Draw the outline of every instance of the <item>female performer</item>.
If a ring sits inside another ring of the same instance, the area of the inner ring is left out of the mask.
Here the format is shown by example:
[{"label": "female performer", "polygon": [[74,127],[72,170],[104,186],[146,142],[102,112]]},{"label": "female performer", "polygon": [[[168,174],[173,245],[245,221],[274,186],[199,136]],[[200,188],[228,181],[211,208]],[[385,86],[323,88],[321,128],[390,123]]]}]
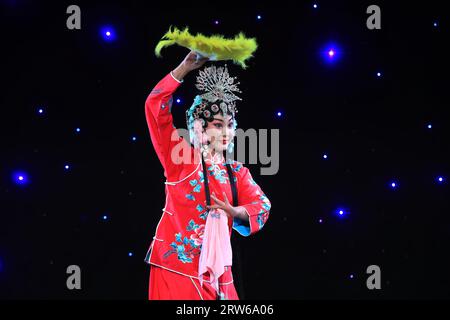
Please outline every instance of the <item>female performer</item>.
[{"label": "female performer", "polygon": [[268,219],[271,203],[253,179],[248,169],[239,162],[228,159],[227,154],[233,151],[233,143],[236,127],[236,109],[235,100],[242,100],[233,93],[240,92],[226,68],[211,66],[200,72],[196,87],[206,93],[196,96],[193,104],[187,112],[187,124],[190,134],[189,142],[180,136],[173,124],[171,111],[174,93],[188,73],[200,67],[209,59],[191,50],[181,63],[161,80],[150,93],[145,104],[145,112],[152,142],[158,157],[164,169],[166,199],[161,218],[156,228],[153,239],[145,259],[150,265],[149,300],[213,300],[217,299],[232,300],[239,299],[233,283],[230,237],[233,229],[245,237],[260,231]]}]

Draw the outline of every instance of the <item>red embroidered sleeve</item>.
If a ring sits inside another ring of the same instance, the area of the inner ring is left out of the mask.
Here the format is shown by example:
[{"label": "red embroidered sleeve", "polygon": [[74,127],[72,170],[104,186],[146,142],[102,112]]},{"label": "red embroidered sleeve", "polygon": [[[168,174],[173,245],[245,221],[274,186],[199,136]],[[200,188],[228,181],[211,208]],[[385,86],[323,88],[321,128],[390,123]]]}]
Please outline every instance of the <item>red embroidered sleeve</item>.
[{"label": "red embroidered sleeve", "polygon": [[233,221],[233,228],[244,236],[248,236],[257,232],[262,229],[268,218],[271,207],[270,201],[255,182],[252,177],[248,168],[242,167],[240,171],[241,175],[240,179],[238,179],[238,192],[239,206],[243,206],[245,208],[249,218],[248,222],[235,218]]}]

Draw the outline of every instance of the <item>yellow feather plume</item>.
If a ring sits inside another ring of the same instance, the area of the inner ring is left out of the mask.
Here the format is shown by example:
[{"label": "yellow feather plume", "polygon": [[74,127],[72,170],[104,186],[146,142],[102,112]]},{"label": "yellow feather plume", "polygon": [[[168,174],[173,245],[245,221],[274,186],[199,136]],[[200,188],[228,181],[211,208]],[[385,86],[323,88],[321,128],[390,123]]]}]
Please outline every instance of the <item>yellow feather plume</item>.
[{"label": "yellow feather plume", "polygon": [[171,30],[172,26],[170,26],[169,30],[161,39],[158,43],[155,49],[155,53],[157,57],[161,57],[161,49],[176,44],[185,47],[198,53],[202,56],[207,57],[212,61],[227,60],[231,60],[236,64],[240,65],[244,69],[248,68],[244,61],[254,56],[253,53],[257,48],[258,46],[255,38],[246,38],[243,32],[241,32],[232,39],[225,39],[223,35],[218,35],[206,36],[198,32],[195,36],[190,34],[188,27],[181,31],[175,27],[173,31]]}]

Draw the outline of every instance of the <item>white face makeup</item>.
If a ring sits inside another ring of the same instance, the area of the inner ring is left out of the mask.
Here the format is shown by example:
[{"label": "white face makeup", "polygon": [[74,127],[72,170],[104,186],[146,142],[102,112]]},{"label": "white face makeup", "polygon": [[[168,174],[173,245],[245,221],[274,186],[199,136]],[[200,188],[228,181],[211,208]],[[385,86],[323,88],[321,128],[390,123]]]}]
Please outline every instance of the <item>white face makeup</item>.
[{"label": "white face makeup", "polygon": [[217,152],[221,152],[227,149],[228,146],[234,137],[235,133],[234,123],[233,119],[231,115],[227,115],[224,117],[221,113],[214,115],[214,120],[208,123],[207,127],[205,129],[206,134],[210,143],[210,149],[213,149]]}]

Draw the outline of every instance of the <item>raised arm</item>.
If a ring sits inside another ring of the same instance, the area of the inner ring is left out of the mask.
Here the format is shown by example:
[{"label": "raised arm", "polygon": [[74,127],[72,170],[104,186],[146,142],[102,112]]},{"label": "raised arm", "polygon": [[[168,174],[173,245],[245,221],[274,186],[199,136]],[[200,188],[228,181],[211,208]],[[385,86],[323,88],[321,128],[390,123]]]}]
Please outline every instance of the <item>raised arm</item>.
[{"label": "raised arm", "polygon": [[152,142],[158,157],[164,169],[164,175],[168,178],[177,166],[171,158],[171,154],[174,147],[179,143],[189,143],[179,136],[173,123],[173,118],[171,112],[173,101],[173,94],[183,81],[184,82],[183,78],[191,71],[203,65],[209,58],[197,60],[197,56],[195,52],[191,51],[177,68],[172,71],[161,80],[157,84],[150,93],[145,102],[145,114]]}]

